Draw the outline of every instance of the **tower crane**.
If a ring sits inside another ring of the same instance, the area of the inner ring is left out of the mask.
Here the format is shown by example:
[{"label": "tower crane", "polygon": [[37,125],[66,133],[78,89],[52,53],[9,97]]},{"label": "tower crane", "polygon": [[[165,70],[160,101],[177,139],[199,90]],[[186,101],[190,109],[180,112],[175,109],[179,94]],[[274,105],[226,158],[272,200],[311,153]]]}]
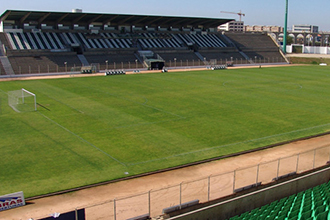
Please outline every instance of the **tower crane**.
[{"label": "tower crane", "polygon": [[235,13],[237,12],[232,12],[222,11],[219,13],[224,13],[235,14],[239,15],[240,19],[238,20],[241,21],[241,17],[246,15],[240,11],[242,10],[239,11],[241,12]]}]

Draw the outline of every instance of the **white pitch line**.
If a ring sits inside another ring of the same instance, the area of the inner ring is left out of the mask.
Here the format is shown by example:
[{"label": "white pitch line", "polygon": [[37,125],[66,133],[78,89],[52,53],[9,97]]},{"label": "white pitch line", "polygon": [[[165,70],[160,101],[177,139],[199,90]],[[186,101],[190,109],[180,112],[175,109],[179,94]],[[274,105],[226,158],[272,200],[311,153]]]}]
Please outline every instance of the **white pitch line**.
[{"label": "white pitch line", "polygon": [[48,117],[43,114],[39,112],[42,116],[50,121],[63,129],[73,135],[80,139],[81,141],[86,143],[99,151],[112,159],[120,164],[124,166],[128,166],[126,164],[120,161],[114,157],[97,147],[88,141],[76,134],[70,130],[61,125]]},{"label": "white pitch line", "polygon": [[325,127],[330,125],[330,123],[322,125],[321,125],[308,128],[300,129],[284,133],[278,134],[273,135],[245,141],[234,143],[218,146],[208,148],[192,151],[179,154],[173,155],[166,157],[159,158],[151,160],[138,162],[134,163],[127,164],[127,166],[131,166],[148,163],[151,162],[159,161],[176,157],[202,152],[211,150],[221,148],[243,144],[251,142],[253,142],[270,138],[277,137],[285,135],[299,132],[309,130],[316,128],[318,128]]},{"label": "white pitch line", "polygon": [[[136,101],[133,100],[128,98],[122,97],[119,95],[114,94],[107,92],[102,92],[105,93],[111,96],[124,100],[132,102],[143,106],[149,108],[156,110],[160,112],[166,113],[167,114],[172,115],[181,119],[185,119],[186,117],[181,116],[174,113],[163,110],[146,104],[148,101],[149,100],[145,97],[143,96],[139,96],[141,97],[146,101],[143,103]],[[101,90],[93,89],[99,91]]]}]

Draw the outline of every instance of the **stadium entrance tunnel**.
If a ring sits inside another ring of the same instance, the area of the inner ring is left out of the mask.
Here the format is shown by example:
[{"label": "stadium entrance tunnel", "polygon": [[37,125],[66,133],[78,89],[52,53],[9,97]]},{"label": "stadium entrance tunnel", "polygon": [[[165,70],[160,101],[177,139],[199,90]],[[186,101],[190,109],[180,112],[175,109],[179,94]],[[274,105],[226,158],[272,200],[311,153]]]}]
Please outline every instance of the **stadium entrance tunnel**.
[{"label": "stadium entrance tunnel", "polygon": [[165,62],[163,61],[152,61],[150,64],[150,68],[153,70],[162,70],[165,65]]},{"label": "stadium entrance tunnel", "polygon": [[77,53],[78,54],[83,54],[83,48],[79,45],[72,45],[71,48],[72,51]]}]

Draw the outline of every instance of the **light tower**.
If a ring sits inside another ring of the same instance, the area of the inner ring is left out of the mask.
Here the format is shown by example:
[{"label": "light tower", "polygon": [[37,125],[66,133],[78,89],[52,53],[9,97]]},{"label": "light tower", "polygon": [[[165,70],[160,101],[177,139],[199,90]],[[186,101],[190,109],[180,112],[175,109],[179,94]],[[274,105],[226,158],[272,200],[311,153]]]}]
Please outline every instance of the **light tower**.
[{"label": "light tower", "polygon": [[287,33],[287,27],[288,11],[288,0],[286,0],[286,4],[285,19],[284,31],[283,42],[283,51],[285,55],[286,53],[286,49]]}]

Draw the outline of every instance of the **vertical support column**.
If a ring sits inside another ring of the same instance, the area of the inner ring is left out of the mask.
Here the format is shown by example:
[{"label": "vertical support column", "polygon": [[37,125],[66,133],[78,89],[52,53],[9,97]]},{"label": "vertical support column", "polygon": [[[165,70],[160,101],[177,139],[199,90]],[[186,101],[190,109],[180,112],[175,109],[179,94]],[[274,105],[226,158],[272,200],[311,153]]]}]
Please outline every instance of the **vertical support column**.
[{"label": "vertical support column", "polygon": [[207,201],[210,201],[210,177],[212,176],[208,176],[208,197]]},{"label": "vertical support column", "polygon": [[114,220],[116,220],[116,199],[114,199]]},{"label": "vertical support column", "polygon": [[279,157],[278,162],[277,174],[276,178],[278,178],[279,174],[280,162],[281,157],[280,159]]},{"label": "vertical support column", "polygon": [[78,217],[78,212],[76,207],[75,212],[75,220],[79,220]]},{"label": "vertical support column", "polygon": [[287,51],[286,50],[287,33],[287,24],[288,20],[287,22],[288,18],[288,0],[286,0],[286,4],[285,19],[284,31],[283,42],[283,51],[285,55]]},{"label": "vertical support column", "polygon": [[149,216],[151,216],[151,190],[149,190],[148,195],[148,208]]},{"label": "vertical support column", "polygon": [[34,101],[35,111],[37,111],[37,106],[36,99],[36,95],[34,95]]},{"label": "vertical support column", "polygon": [[296,173],[298,173],[299,159],[300,154],[297,154],[297,160],[296,169]]},{"label": "vertical support column", "polygon": [[256,182],[256,185],[258,183],[259,171],[260,164],[258,164],[257,167]]},{"label": "vertical support column", "polygon": [[235,182],[236,174],[236,170],[234,170],[233,183],[233,194],[235,190]]},{"label": "vertical support column", "polygon": [[24,89],[22,87],[21,91],[22,103],[23,105],[24,103]]},{"label": "vertical support column", "polygon": [[180,198],[179,205],[181,210],[182,198],[182,181],[180,184],[180,195],[179,193],[180,197],[179,200]]},{"label": "vertical support column", "polygon": [[313,164],[313,170],[315,167],[315,161],[316,153],[316,149],[314,149],[314,153]]}]

